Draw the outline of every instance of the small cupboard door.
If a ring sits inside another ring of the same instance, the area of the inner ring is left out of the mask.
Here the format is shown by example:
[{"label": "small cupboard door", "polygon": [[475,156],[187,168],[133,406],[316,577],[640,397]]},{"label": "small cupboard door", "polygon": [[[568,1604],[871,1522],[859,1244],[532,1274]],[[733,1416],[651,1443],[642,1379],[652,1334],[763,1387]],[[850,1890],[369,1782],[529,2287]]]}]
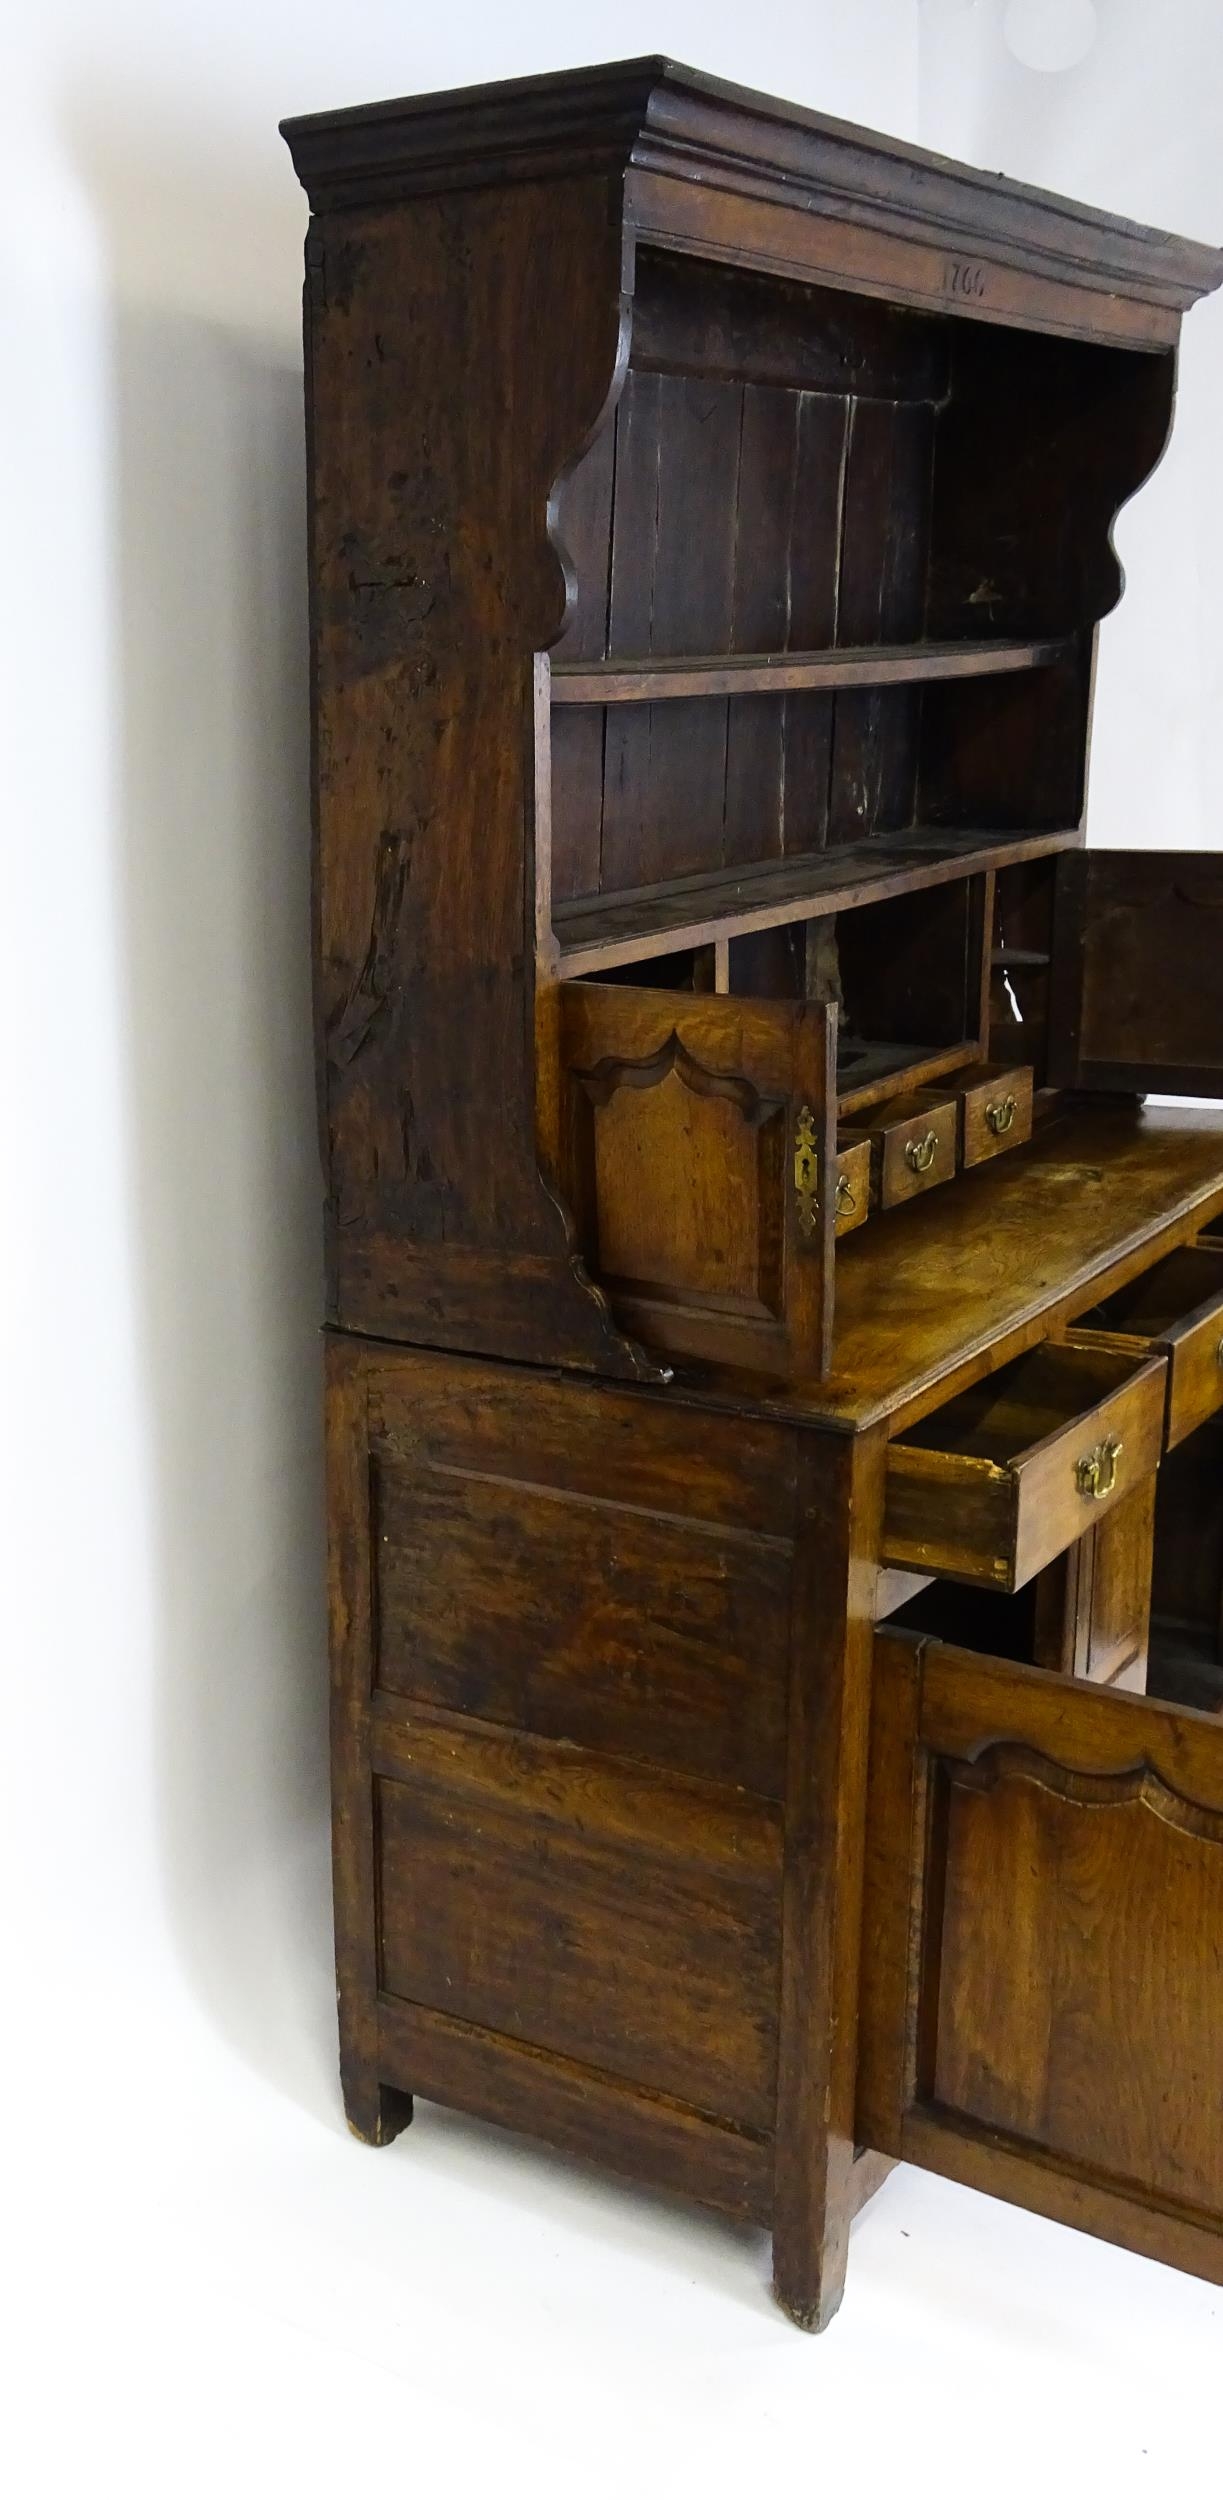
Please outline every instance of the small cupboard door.
[{"label": "small cupboard door", "polygon": [[835,1008],[808,1003],[577,981],[560,984],[557,1179],[574,1219],[579,1250],[628,1333],[669,1352],[742,1364],[764,1372],[816,1376],[826,1367],[830,1343],[836,1182]]},{"label": "small cupboard door", "polygon": [[1056,1084],[1115,1091],[1223,1097],[1223,853],[1084,850],[1068,853],[1059,861],[1050,1044],[1050,1080]]},{"label": "small cupboard door", "polygon": [[858,2114],[859,2141],[1220,2282],[1223,2278],[1223,1723],[1204,1715],[896,1634],[876,1637]]}]

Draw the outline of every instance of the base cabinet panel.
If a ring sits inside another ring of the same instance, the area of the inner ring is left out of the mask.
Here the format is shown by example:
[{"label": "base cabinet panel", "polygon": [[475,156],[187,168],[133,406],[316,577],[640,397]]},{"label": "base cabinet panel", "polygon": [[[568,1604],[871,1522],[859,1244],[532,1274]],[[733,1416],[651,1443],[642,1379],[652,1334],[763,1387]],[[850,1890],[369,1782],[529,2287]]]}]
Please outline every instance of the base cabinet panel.
[{"label": "base cabinet panel", "polygon": [[1218,2048],[1223,2035],[1223,1726],[1201,1715],[906,1637],[882,1635],[876,1646],[865,1934],[879,1940],[864,1986],[858,2129],[864,2141],[1223,2281],[1223,2109]]}]

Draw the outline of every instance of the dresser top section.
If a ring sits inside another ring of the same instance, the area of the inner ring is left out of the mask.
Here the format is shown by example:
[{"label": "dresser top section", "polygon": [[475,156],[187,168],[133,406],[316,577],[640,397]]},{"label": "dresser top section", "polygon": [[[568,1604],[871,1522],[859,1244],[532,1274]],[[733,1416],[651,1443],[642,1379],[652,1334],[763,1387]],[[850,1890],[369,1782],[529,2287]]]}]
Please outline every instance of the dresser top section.
[{"label": "dresser top section", "polygon": [[1020,261],[1065,283],[1110,284],[1129,297],[1180,312],[1223,280],[1223,253],[949,160],[913,146],[654,56],[292,118],[280,125],[315,213],[390,203],[415,195],[575,174],[638,172],[780,202],[815,217],[850,218],[947,251],[968,246]]}]

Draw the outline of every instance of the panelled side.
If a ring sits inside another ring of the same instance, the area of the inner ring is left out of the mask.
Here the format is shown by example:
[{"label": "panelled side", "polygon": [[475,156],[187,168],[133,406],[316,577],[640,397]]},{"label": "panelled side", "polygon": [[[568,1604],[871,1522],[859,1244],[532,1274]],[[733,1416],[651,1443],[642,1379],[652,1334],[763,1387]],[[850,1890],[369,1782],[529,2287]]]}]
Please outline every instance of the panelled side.
[{"label": "panelled side", "polygon": [[365,1901],[377,1904],[354,1967],[376,2037],[379,2082],[449,2100],[730,2210],[768,2216],[777,2078],[787,1667],[795,1547],[796,1459],[790,1427],[693,1415],[669,1401],[456,1360],[378,1349],[365,1352],[371,1634],[367,1697],[352,1704],[361,1742],[337,1757],[337,1810],[368,1837]]}]

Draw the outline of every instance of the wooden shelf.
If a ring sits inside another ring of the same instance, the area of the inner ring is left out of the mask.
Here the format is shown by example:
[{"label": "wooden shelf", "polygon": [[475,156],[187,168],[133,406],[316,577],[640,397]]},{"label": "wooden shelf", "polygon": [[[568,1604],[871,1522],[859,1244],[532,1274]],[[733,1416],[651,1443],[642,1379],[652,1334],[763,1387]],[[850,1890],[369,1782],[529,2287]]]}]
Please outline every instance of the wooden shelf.
[{"label": "wooden shelf", "polygon": [[693,657],[590,660],[554,663],[551,674],[551,699],[556,705],[592,705],[867,687],[973,678],[1048,668],[1068,659],[1076,645],[1065,639],[1034,641],[921,642],[905,645],[867,646],[803,653],[750,653]]},{"label": "wooden shelf", "polygon": [[727,869],[604,896],[583,896],[553,907],[559,970],[568,978],[771,927],[862,906],[867,903],[1076,847],[1083,841],[1079,829],[1025,833],[918,830],[737,869]]}]

